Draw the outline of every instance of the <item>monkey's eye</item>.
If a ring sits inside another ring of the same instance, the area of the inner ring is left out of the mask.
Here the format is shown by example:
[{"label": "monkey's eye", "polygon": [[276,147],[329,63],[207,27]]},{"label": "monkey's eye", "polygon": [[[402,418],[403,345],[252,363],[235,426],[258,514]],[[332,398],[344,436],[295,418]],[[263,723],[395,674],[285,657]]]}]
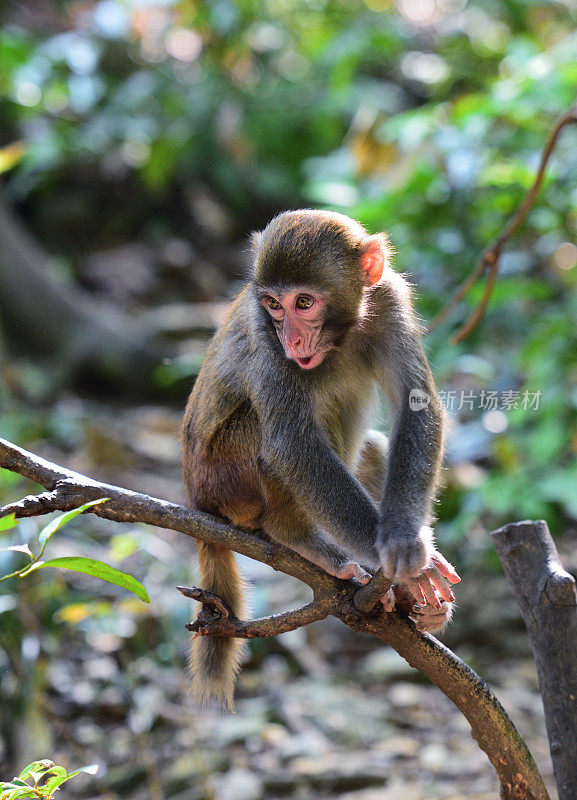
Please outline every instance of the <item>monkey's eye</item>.
[{"label": "monkey's eye", "polygon": [[265,301],[268,307],[272,310],[281,310],[282,308],[281,304],[273,297],[271,296],[266,296]]},{"label": "monkey's eye", "polygon": [[296,298],[296,307],[302,310],[306,310],[311,308],[315,300],[309,296],[303,295]]}]

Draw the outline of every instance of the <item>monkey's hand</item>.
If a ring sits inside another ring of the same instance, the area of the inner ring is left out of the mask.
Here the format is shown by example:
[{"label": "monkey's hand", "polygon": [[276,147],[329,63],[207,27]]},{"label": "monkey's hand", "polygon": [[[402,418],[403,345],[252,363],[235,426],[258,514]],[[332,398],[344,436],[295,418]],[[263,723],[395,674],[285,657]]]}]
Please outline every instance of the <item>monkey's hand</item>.
[{"label": "monkey's hand", "polygon": [[435,548],[433,530],[428,526],[421,526],[418,531],[405,531],[396,525],[392,530],[390,524],[385,527],[382,523],[378,528],[376,546],[384,573],[389,579],[404,582],[414,578],[421,578],[423,574],[432,568],[438,571],[431,573],[435,576],[439,572],[452,583],[460,580],[454,569]]},{"label": "monkey's hand", "polygon": [[379,524],[377,531],[376,546],[384,573],[389,579],[401,581],[419,575],[427,564],[434,549],[432,528],[423,525],[417,530],[411,529],[405,530],[405,526],[388,522]]},{"label": "monkey's hand", "polygon": [[[419,536],[411,541],[392,538],[379,545],[379,551],[386,576],[395,578],[397,582],[386,594],[382,600],[385,610],[390,613],[396,606],[416,621],[418,630],[432,632],[441,630],[448,622],[452,613],[452,604],[455,599],[450,585],[459,582],[460,578],[455,569],[434,546],[433,533],[429,527],[423,526],[419,532]],[[412,556],[416,558],[414,563],[419,563],[415,555],[424,551],[425,559],[414,573],[407,568]]]}]

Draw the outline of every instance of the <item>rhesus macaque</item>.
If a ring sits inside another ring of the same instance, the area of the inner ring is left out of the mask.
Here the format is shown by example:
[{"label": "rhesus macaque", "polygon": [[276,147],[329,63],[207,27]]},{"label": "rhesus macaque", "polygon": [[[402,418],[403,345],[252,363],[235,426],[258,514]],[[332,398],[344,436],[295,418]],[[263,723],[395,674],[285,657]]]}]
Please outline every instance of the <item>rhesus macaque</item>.
[{"label": "rhesus macaque", "polygon": [[[391,250],[386,234],[372,236],[358,223],[339,213],[302,210],[280,214],[253,238],[254,266],[249,281],[234,303],[211,344],[187,405],[183,428],[184,477],[191,505],[251,531],[258,528],[335,576],[366,583],[379,566],[397,585],[382,599],[387,612],[400,603],[423,631],[439,631],[451,617],[453,595],[449,585],[460,580],[454,569],[434,547],[430,511],[442,458],[444,415],[423,349],[407,282],[390,267]],[[230,709],[241,644],[235,639],[203,636],[192,643],[193,694],[199,703],[215,702]],[[239,618],[245,613],[242,581],[232,551],[198,541],[202,586],[222,597]],[[380,387],[393,411],[391,439],[366,427]]]}]

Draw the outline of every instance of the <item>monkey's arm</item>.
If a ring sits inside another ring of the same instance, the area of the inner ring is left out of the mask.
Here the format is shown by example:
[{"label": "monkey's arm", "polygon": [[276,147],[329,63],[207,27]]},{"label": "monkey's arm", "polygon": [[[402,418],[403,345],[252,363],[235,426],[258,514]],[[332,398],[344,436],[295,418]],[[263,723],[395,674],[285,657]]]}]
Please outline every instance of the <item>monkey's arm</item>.
[{"label": "monkey's arm", "polygon": [[294,381],[283,380],[283,370],[287,368],[277,361],[278,370],[273,377],[256,368],[253,374],[254,393],[251,398],[258,415],[262,433],[261,457],[267,466],[290,491],[298,504],[318,526],[327,531],[343,550],[369,565],[377,564],[378,559],[374,544],[378,513],[374,504],[361,485],[336,454],[314,419],[310,402]]},{"label": "monkey's arm", "polygon": [[385,572],[388,576],[402,578],[418,575],[435,553],[432,531],[428,526],[431,520],[431,511],[443,450],[444,413],[422,345],[417,322],[413,313],[408,286],[400,276],[392,273],[389,280],[375,290],[380,330],[372,332],[382,340],[375,345],[379,370],[378,379],[392,407],[394,416],[387,476],[381,505],[377,537],[377,546]]}]

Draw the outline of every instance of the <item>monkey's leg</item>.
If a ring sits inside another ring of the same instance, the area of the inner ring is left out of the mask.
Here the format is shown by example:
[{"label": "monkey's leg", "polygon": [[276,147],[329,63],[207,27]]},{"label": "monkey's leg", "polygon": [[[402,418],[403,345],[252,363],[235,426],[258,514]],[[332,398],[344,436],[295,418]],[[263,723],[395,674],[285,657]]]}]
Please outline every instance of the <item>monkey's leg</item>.
[{"label": "monkey's leg", "polygon": [[365,585],[370,580],[371,574],[318,530],[306,515],[294,502],[290,494],[263,469],[263,480],[265,487],[265,511],[261,520],[264,531],[273,539],[287,546],[335,577],[345,579],[356,578]]},{"label": "monkey's leg", "polygon": [[377,503],[381,501],[386,476],[388,459],[389,443],[388,439],[384,434],[370,429],[367,434],[358,458],[356,470],[356,476],[368,492],[373,500]]},{"label": "monkey's leg", "polygon": [[[453,611],[452,594],[449,584],[434,564],[430,567],[431,575],[428,582],[420,580],[421,575],[407,583],[395,584],[382,599],[386,611],[390,612],[396,607],[414,619],[420,631],[439,632],[450,620]],[[360,454],[356,472],[357,477],[375,501],[380,501],[385,482],[388,457],[388,438],[377,431],[369,431]],[[436,557],[443,557],[435,551]],[[424,592],[420,585],[426,587]]]}]

